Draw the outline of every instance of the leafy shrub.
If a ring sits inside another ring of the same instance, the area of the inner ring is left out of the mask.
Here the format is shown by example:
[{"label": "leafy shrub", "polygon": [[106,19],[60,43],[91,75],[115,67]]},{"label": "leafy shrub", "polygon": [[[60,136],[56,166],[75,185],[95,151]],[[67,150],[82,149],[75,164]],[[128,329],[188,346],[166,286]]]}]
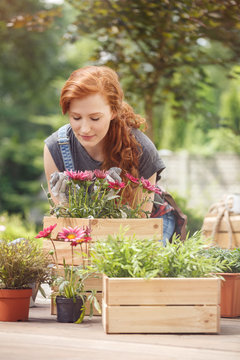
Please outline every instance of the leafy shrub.
[{"label": "leafy shrub", "polygon": [[48,282],[50,279],[51,272],[49,255],[43,251],[35,241],[24,240],[20,241],[10,242],[6,240],[0,240],[0,287],[11,289],[25,288],[29,288],[31,283],[40,282],[38,283]]},{"label": "leafy shrub", "polygon": [[223,249],[219,247],[215,246],[208,248],[204,252],[207,257],[210,257],[215,259],[221,263],[221,272],[228,273],[240,273],[240,248],[234,249]]},{"label": "leafy shrub", "polygon": [[34,224],[29,221],[23,220],[20,215],[10,215],[6,212],[0,214],[0,239],[3,239],[10,240],[22,237],[27,238],[27,239],[34,238],[37,232],[36,233],[36,228],[35,224]]},{"label": "leafy shrub", "polygon": [[120,231],[120,233],[114,237],[110,235],[106,241],[97,241],[93,246],[91,251],[92,263],[97,272],[104,273],[109,277],[143,277],[147,278],[156,277],[199,277],[212,276],[213,273],[220,272],[221,268],[220,260],[215,258],[207,257],[203,254],[203,250],[206,246],[202,240],[200,232],[196,233],[182,242],[178,238],[173,237],[172,243],[168,243],[164,248],[160,242],[153,239],[140,240],[135,237],[126,237],[124,231]]}]

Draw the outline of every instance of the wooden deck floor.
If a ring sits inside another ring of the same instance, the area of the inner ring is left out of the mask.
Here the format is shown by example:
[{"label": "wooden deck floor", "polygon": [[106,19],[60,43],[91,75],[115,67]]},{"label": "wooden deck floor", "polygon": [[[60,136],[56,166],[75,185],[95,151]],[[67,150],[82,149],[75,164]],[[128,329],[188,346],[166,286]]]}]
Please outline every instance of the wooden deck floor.
[{"label": "wooden deck floor", "polygon": [[28,322],[8,323],[0,322],[0,359],[3,360],[52,360],[56,359],[61,360],[73,360],[77,359],[96,360],[101,359],[108,360],[150,360],[154,359],[173,360],[177,359],[190,360],[240,360],[240,318],[232,319],[221,319],[221,331],[219,335],[187,334],[141,334],[107,335],[103,331],[100,317],[96,317],[92,320],[87,319],[81,324],[64,324],[56,322],[56,316],[50,315],[50,304],[37,304],[36,307],[30,309],[30,317]]}]

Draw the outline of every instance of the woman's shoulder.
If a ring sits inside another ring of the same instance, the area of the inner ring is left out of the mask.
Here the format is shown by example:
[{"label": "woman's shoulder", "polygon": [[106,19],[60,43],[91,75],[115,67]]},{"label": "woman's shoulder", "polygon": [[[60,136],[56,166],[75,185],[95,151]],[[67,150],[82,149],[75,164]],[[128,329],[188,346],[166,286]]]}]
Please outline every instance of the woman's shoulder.
[{"label": "woman's shoulder", "polygon": [[59,171],[63,171],[65,170],[61,152],[58,141],[60,137],[64,137],[65,136],[69,138],[70,144],[71,146],[71,128],[69,124],[65,125],[64,131],[61,133],[58,131],[64,127],[61,127],[57,130],[52,133],[49,137],[47,137],[44,141],[49,150],[52,157]]},{"label": "woman's shoulder", "polygon": [[141,146],[143,151],[146,150],[157,152],[157,150],[154,144],[149,137],[140,130],[138,129],[133,128],[131,131],[132,131],[132,133]]},{"label": "woman's shoulder", "polygon": [[139,170],[140,176],[142,176],[147,179],[151,177],[154,173],[157,173],[157,179],[158,181],[160,177],[160,173],[165,169],[165,165],[163,161],[160,157],[158,151],[153,143],[150,138],[141,131],[138,129],[132,129],[132,133],[141,146],[141,154],[139,162]]}]

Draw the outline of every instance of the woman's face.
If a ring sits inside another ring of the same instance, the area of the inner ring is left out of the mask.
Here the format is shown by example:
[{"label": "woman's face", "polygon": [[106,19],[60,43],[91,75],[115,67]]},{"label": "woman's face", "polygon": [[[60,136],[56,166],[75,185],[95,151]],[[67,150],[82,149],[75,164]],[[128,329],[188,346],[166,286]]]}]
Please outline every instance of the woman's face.
[{"label": "woman's face", "polygon": [[103,141],[109,129],[110,123],[114,116],[112,115],[110,107],[104,97],[99,93],[87,96],[81,99],[75,99],[71,101],[69,108],[69,116],[70,124],[76,137],[81,144],[94,159],[102,161],[103,159],[101,158],[103,146]]}]

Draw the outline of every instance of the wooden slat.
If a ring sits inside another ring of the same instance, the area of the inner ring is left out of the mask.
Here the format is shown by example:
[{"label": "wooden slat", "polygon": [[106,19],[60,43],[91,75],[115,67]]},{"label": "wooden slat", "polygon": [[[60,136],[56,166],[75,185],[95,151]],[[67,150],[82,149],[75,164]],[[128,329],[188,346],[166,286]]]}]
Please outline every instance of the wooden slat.
[{"label": "wooden slat", "polygon": [[107,306],[103,300],[103,325],[106,333],[218,333],[220,330],[220,306],[216,305],[217,306]]},{"label": "wooden slat", "polygon": [[178,305],[190,305],[194,304],[199,305],[216,305],[220,304],[220,292],[221,280],[217,278],[156,278],[147,280],[139,278],[109,278],[104,275],[103,283],[104,295],[104,299],[107,305]]},{"label": "wooden slat", "polygon": [[[68,242],[53,240],[55,247],[57,252],[58,264],[62,265],[63,263],[63,258],[67,264],[72,264],[72,251],[70,243]],[[73,247],[74,256],[73,259],[73,263],[74,265],[78,265],[82,264],[83,261],[81,255],[81,250],[80,246],[76,246],[78,247]],[[43,242],[43,249],[47,251],[54,250],[54,248],[50,239],[44,239]],[[88,244],[82,244],[82,248],[84,253],[87,254],[88,252]],[[85,258],[83,258],[86,265],[88,263],[88,259],[84,257]]]},{"label": "wooden slat", "polygon": [[[126,234],[130,236],[134,234],[140,239],[152,239],[156,235],[157,240],[162,238],[162,219],[96,219],[66,218],[57,218],[53,216],[47,217],[45,215],[43,224],[45,228],[51,225],[58,224],[52,233],[52,238],[57,251],[58,260],[58,264],[63,264],[63,259],[65,258],[66,263],[71,264],[72,262],[71,246],[69,242],[60,241],[56,238],[59,231],[62,231],[63,227],[72,226],[70,227],[81,226],[88,226],[91,230],[92,243],[97,239],[106,239],[110,235],[118,234],[121,225],[124,228],[128,227]],[[80,246],[77,246],[74,250],[74,265],[78,265],[82,263]],[[53,246],[50,239],[43,239],[43,248],[47,250],[53,250]],[[83,243],[83,252],[89,253],[89,248],[91,244],[87,245]]]},{"label": "wooden slat", "polygon": [[207,240],[208,244],[209,242],[222,248],[226,248],[226,249],[230,248],[232,249],[240,247],[240,233],[233,233],[232,240],[232,244],[230,247],[230,241],[229,234],[227,233],[220,232],[216,233],[215,237],[214,238],[214,242],[212,239],[212,232],[204,231],[203,234]]},{"label": "wooden slat", "polygon": [[53,230],[51,235],[52,239],[56,239],[57,237],[58,232],[62,231],[63,227],[68,227],[68,226],[72,227],[81,226],[85,226],[83,227],[89,226],[89,221],[88,219],[78,218],[57,218],[54,216],[45,216],[43,219],[43,227],[45,228],[51,225],[57,224],[56,228]]},{"label": "wooden slat", "polygon": [[130,227],[125,234],[129,236],[136,235],[140,239],[149,239],[155,237],[160,240],[162,237],[162,219],[151,219],[94,219],[90,220],[90,224],[92,231],[91,236],[92,234],[93,239],[102,239],[106,238],[109,234],[112,235],[119,233],[120,226],[123,228]]},{"label": "wooden slat", "polygon": [[[212,216],[214,215],[211,216],[207,215],[204,220],[202,229],[205,231],[211,232],[216,222],[216,215]],[[232,215],[234,216],[230,216],[230,222],[232,227],[232,231],[235,232],[239,232],[240,234],[240,215]],[[218,232],[227,232],[228,230],[227,222],[226,221],[225,217],[223,217],[220,223],[218,228]]]},{"label": "wooden slat", "polygon": [[56,227],[52,233],[52,238],[56,239],[59,231],[62,231],[62,227],[72,226],[70,227],[81,226],[89,226],[91,229],[91,235],[93,240],[98,239],[106,239],[108,235],[113,235],[119,233],[120,226],[124,228],[129,227],[126,233],[128,235],[136,235],[139,239],[153,238],[155,234],[157,238],[162,239],[162,219],[153,218],[145,219],[93,219],[71,218],[58,218],[51,216],[49,217],[45,216],[43,222],[43,226],[44,228],[57,223]]}]

